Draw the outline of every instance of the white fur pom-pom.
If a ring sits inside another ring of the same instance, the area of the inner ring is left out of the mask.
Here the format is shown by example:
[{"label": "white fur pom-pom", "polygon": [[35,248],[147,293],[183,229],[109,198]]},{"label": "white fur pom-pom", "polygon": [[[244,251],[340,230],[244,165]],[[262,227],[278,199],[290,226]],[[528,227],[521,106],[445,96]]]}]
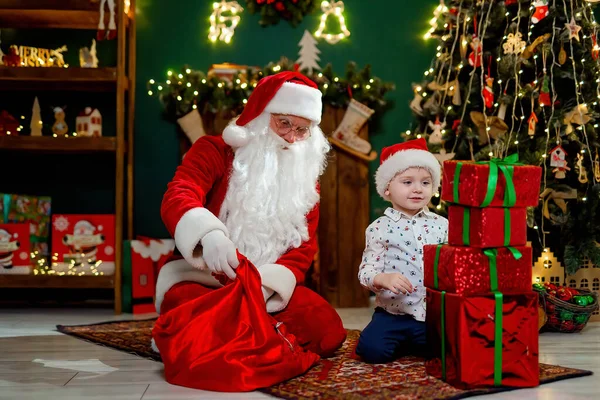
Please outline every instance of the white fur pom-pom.
[{"label": "white fur pom-pom", "polygon": [[228,125],[224,130],[222,135],[224,142],[234,148],[239,148],[244,146],[248,143],[250,139],[250,135],[248,131],[245,127],[239,126],[233,122]]}]

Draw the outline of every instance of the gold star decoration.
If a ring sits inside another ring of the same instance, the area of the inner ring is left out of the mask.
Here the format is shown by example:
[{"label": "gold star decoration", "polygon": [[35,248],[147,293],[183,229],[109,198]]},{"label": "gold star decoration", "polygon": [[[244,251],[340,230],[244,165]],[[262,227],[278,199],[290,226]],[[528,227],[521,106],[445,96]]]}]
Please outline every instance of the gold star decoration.
[{"label": "gold star decoration", "polygon": [[570,23],[565,23],[565,27],[569,30],[569,39],[573,39],[574,38],[578,41],[580,41],[579,36],[579,31],[581,30],[581,26],[578,26],[573,16],[572,17]]}]

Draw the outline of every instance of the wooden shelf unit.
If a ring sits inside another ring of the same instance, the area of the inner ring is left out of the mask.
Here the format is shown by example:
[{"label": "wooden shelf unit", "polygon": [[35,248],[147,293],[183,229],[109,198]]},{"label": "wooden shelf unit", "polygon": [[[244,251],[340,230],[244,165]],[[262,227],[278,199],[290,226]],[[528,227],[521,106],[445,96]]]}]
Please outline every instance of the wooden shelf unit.
[{"label": "wooden shelf unit", "polygon": [[43,274],[32,275],[0,275],[0,288],[31,288],[76,289],[110,289],[114,288],[115,280],[115,276],[63,276]]},{"label": "wooden shelf unit", "polygon": [[[117,84],[117,68],[87,68],[71,67],[67,68],[49,67],[44,68],[34,67],[8,67],[0,66],[0,91],[29,90],[38,90],[43,89],[47,90],[94,91],[115,91]],[[125,83],[125,89],[128,89],[128,80]]]},{"label": "wooden shelf unit", "polygon": [[[0,0],[0,27],[18,29],[67,29],[90,30],[97,29],[99,22],[99,3],[93,3],[88,0]],[[122,9],[123,0],[116,0],[116,9]],[[123,21],[127,28],[131,22],[129,14]],[[108,18],[108,10],[105,14],[105,23]],[[133,3],[130,9],[134,10]]]},{"label": "wooden shelf unit", "polygon": [[58,137],[42,136],[38,137],[34,136],[0,136],[0,151],[4,150],[38,152],[50,153],[54,152],[65,153],[86,153],[103,152],[114,153],[117,148],[117,142],[115,137],[102,137],[98,138],[80,137]]},{"label": "wooden shelf unit", "polygon": [[[66,138],[19,136],[0,137],[0,158],[3,151],[66,153],[74,154],[104,152],[113,153],[116,167],[115,182],[115,273],[111,276],[6,275],[0,275],[0,288],[95,288],[112,289],[114,293],[114,313],[122,314],[121,282],[123,239],[133,239],[133,147],[136,38],[135,14],[136,0],[130,0],[130,9],[127,15],[123,12],[126,0],[116,0],[117,50],[117,64],[115,68],[50,68],[0,67],[0,92],[12,90],[29,90],[94,91],[110,91],[115,93],[116,137],[84,138],[72,137]],[[83,29],[96,30],[99,22],[99,4],[84,0],[0,0],[0,27],[23,29]],[[108,9],[105,14],[107,28],[109,14]],[[127,193],[127,204],[125,204],[125,193]]]}]

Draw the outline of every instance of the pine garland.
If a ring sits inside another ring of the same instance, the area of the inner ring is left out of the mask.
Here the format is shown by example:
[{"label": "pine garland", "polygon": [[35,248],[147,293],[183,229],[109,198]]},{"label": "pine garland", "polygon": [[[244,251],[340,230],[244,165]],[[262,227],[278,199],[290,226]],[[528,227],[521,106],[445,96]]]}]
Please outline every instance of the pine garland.
[{"label": "pine garland", "polygon": [[314,12],[319,7],[320,1],[314,0],[246,0],[247,5],[247,9],[250,14],[260,13],[261,17],[259,22],[261,26],[265,26],[275,25],[279,23],[281,19],[287,20],[294,27],[298,26],[306,16]]},{"label": "pine garland", "polygon": [[[235,75],[232,81],[223,80],[215,76],[209,77],[205,72],[192,69],[185,64],[178,73],[169,71],[165,82],[159,83],[152,79],[148,84],[149,96],[158,97],[163,107],[163,117],[172,123],[195,109],[202,113],[211,113],[226,112],[237,116],[243,109],[246,102],[260,78],[283,71],[293,71],[296,67],[292,61],[284,57],[277,62],[272,62],[260,69],[249,68],[244,74],[240,73]],[[377,117],[373,123],[374,131],[379,117],[393,105],[383,97],[390,91],[395,90],[395,85],[372,75],[370,64],[359,70],[354,62],[348,62],[344,76],[335,75],[331,64],[326,65],[321,72],[316,72],[306,75],[316,83],[323,94],[323,104],[335,107],[347,107],[351,97],[375,110]]]}]

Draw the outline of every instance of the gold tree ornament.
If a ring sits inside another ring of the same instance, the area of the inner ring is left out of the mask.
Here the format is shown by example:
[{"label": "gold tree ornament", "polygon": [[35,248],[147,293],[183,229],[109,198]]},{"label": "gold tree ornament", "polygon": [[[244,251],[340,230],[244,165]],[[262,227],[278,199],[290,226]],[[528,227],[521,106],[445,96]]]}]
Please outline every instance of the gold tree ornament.
[{"label": "gold tree ornament", "polygon": [[564,48],[564,42],[561,41],[561,48],[559,52],[558,59],[559,64],[562,65],[566,62],[567,58],[567,56],[566,52]]},{"label": "gold tree ornament", "polygon": [[549,202],[552,200],[556,206],[558,206],[564,215],[567,213],[567,205],[566,200],[573,199],[577,199],[577,190],[572,188],[568,191],[557,191],[551,188],[546,188],[540,195],[540,199],[543,202],[542,211],[543,216],[548,219],[552,219],[549,209]]},{"label": "gold tree ornament", "polygon": [[210,17],[211,26],[209,30],[208,38],[213,42],[219,40],[226,43],[230,43],[235,31],[235,29],[242,18],[238,15],[244,10],[237,1],[232,1],[222,0],[219,2],[213,2],[213,11]]},{"label": "gold tree ornament", "polygon": [[471,119],[477,128],[479,135],[479,143],[484,144],[488,142],[490,138],[495,140],[504,135],[508,130],[507,124],[501,119],[496,116],[486,116],[482,113],[477,111],[471,111],[470,114]]},{"label": "gold tree ornament", "polygon": [[598,154],[598,150],[596,150],[596,152],[593,164],[593,171],[594,179],[596,183],[600,183],[600,162]]},{"label": "gold tree ornament", "polygon": [[577,156],[576,169],[578,172],[578,179],[580,183],[586,183],[588,182],[587,173],[584,166],[583,165],[583,154],[578,152]]},{"label": "gold tree ornament", "polygon": [[522,40],[522,35],[519,31],[515,34],[511,33],[507,35],[507,39],[503,46],[504,54],[516,54],[516,55],[520,54],[525,50],[526,46],[526,42]]},{"label": "gold tree ornament", "polygon": [[536,38],[530,45],[526,47],[522,53],[522,58],[524,59],[528,59],[532,57],[538,46],[548,40],[551,36],[549,33],[547,33],[543,35]]},{"label": "gold tree ornament", "polygon": [[[346,37],[350,36],[350,32],[347,28],[344,15],[343,16],[344,6],[343,1],[323,1],[321,4],[321,8],[323,12],[320,19],[320,25],[314,35],[318,38],[323,37],[329,44],[335,44]],[[327,20],[330,15],[336,18],[338,18],[341,32],[337,34],[323,33],[325,29]]]},{"label": "gold tree ornament", "polygon": [[564,115],[563,122],[566,126],[565,134],[569,134],[573,132],[573,128],[572,124],[583,125],[587,124],[591,119],[588,109],[587,104],[583,103],[575,107],[570,111]]}]

